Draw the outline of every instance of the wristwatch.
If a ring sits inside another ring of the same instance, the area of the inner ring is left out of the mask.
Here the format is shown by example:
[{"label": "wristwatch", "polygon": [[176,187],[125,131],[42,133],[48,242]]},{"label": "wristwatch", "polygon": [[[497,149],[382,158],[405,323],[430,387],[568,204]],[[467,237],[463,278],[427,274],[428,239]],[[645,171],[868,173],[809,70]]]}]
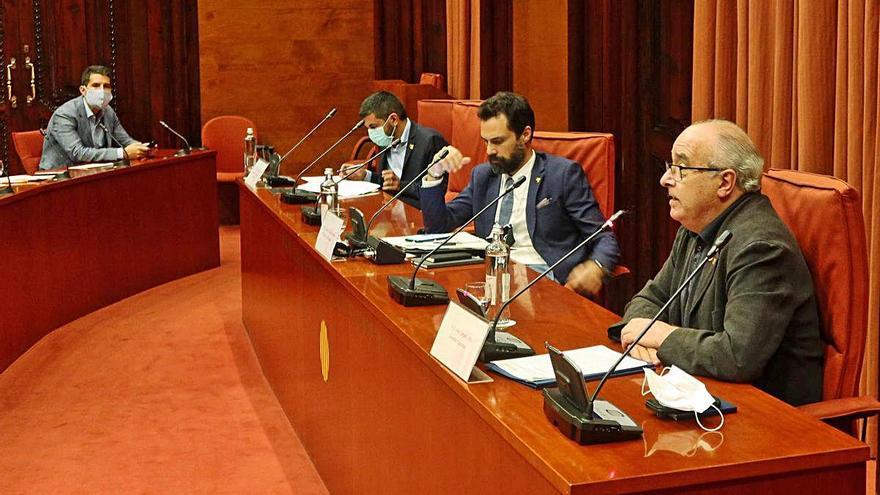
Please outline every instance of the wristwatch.
[{"label": "wristwatch", "polygon": [[611,276],[611,272],[602,265],[598,260],[594,259],[591,260],[601,269],[601,270],[606,278],[610,277]]}]

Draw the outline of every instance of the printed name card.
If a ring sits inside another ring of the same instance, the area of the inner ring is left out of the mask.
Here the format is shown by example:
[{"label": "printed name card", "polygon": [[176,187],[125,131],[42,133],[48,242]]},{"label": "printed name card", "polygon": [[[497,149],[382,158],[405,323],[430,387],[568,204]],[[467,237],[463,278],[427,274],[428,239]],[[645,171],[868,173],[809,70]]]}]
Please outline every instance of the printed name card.
[{"label": "printed name card", "polygon": [[472,372],[479,377],[485,379],[479,381],[492,381],[489,377],[474,367],[488,335],[491,324],[476,315],[454,301],[450,301],[431,349],[431,355],[464,381],[474,383],[471,379]]},{"label": "printed name card", "polygon": [[343,220],[332,212],[328,210],[323,216],[320,230],[317,238],[315,242],[315,250],[328,261],[332,261],[333,251],[337,242],[345,228],[345,224]]},{"label": "printed name card", "polygon": [[255,187],[257,183],[265,172],[269,165],[269,162],[261,158],[259,158],[252,168],[249,174],[245,179],[245,183],[248,187],[253,188]]}]

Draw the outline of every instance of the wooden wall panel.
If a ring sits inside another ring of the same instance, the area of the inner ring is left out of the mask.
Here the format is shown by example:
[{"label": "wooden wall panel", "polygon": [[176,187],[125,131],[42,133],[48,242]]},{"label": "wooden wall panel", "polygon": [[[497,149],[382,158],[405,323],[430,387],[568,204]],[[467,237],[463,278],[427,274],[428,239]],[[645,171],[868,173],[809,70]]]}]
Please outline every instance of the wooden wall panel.
[{"label": "wooden wall panel", "polygon": [[[374,3],[361,0],[301,0],[294,2],[283,0],[262,0],[245,3],[231,0],[200,0],[199,5],[200,63],[202,123],[217,115],[234,114],[246,116],[256,123],[260,143],[272,144],[282,154],[297,141],[334,106],[339,108],[337,115],[299,148],[283,166],[283,173],[294,173],[329,146],[359,120],[358,113],[361,100],[368,95],[375,72],[373,41]],[[333,167],[345,159],[360,132],[321,162]]]},{"label": "wooden wall panel", "polygon": [[569,78],[568,57],[568,9],[567,2],[563,0],[531,0],[513,3],[513,90],[526,96],[529,100],[536,114],[536,126],[538,130],[557,131],[568,131],[569,109],[567,86]]}]

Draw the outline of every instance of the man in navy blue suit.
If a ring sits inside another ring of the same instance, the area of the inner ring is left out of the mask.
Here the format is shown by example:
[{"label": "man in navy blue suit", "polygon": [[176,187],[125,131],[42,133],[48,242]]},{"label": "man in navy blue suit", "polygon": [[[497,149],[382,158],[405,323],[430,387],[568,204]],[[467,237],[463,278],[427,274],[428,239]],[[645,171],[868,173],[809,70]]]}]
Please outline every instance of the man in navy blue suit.
[{"label": "man in navy blue suit", "polygon": [[[447,204],[444,199],[445,188],[439,187],[446,172],[455,172],[471,161],[454,147],[448,145],[449,155],[430,170],[421,186],[421,204],[426,233],[448,232],[459,226],[494,199],[510,184],[522,176],[526,177],[527,187],[519,187],[475,220],[476,236],[487,237],[495,223],[512,225],[512,261],[526,264],[538,270],[546,269],[600,227],[605,220],[580,165],[572,160],[532,150],[532,142],[535,126],[534,112],[525,97],[509,92],[500,92],[482,103],[478,110],[481,136],[487,147],[488,162],[474,167],[468,187]],[[603,280],[615,266],[619,257],[619,249],[614,234],[606,232],[556,267],[552,274],[557,281],[588,297],[595,295],[601,288]]]}]

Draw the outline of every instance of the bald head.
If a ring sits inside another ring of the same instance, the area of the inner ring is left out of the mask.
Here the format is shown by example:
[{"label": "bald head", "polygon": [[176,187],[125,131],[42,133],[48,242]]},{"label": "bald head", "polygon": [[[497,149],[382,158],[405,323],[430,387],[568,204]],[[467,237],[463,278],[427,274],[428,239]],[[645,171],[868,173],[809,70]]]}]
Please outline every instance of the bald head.
[{"label": "bald head", "polygon": [[751,139],[740,127],[730,121],[717,119],[698,122],[687,128],[682,134],[689,133],[693,139],[694,144],[704,163],[711,167],[735,170],[737,177],[737,185],[744,192],[756,191],[760,189],[763,171],[764,161]]}]

